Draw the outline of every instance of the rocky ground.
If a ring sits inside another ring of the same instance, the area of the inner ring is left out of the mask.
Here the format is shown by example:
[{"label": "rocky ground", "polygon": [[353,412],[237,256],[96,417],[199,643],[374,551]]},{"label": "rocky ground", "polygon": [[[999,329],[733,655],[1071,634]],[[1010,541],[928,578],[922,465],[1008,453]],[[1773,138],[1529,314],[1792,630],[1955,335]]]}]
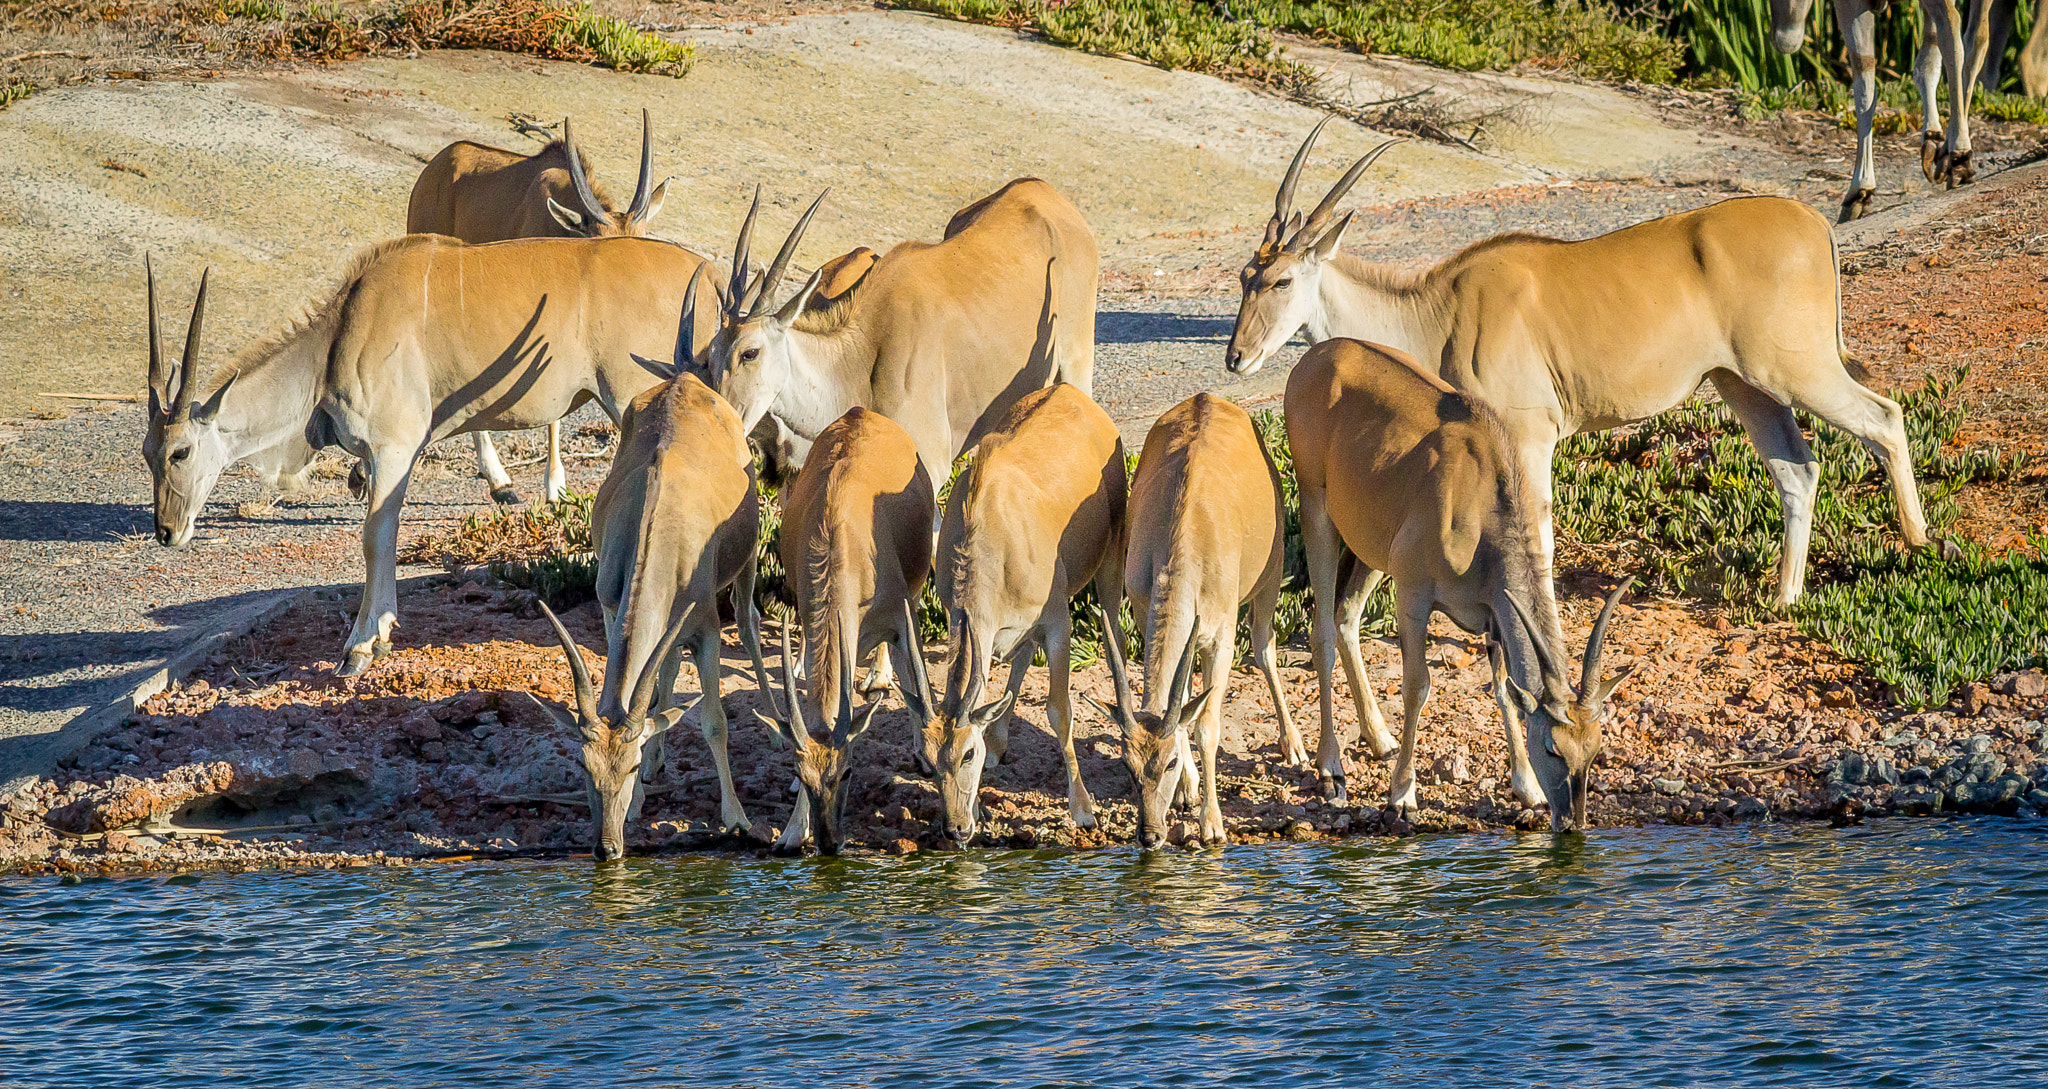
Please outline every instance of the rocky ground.
[{"label": "rocky ground", "polygon": [[[230,649],[58,771],[0,799],[0,863],[24,871],[323,864],[453,855],[559,855],[586,851],[591,832],[574,742],[525,695],[567,706],[570,677],[529,592],[458,574],[408,596],[394,653],[357,680],[331,675],[350,603],[323,595],[306,601]],[[1784,623],[1744,628],[1671,602],[1646,601],[1618,609],[1609,656],[1640,668],[1617,694],[1590,808],[1597,827],[1974,813],[2048,814],[2048,677],[2031,670],[1970,687],[1955,707],[1921,714],[1898,711],[1852,667]],[[1355,805],[1325,805],[1312,772],[1281,763],[1271,700],[1254,674],[1234,675],[1219,761],[1219,793],[1234,842],[1412,831],[1547,830],[1547,816],[1511,800],[1500,727],[1477,644],[1443,627],[1431,651],[1438,693],[1427,710],[1420,749],[1422,812],[1411,827],[1388,828],[1373,802],[1385,796],[1387,766],[1364,758],[1349,708],[1339,701]],[[1043,721],[1043,671],[1033,670],[1012,731],[1011,757],[984,777],[985,845],[1094,847],[1130,842],[1136,819],[1114,729],[1084,712],[1076,743],[1102,819],[1098,830],[1078,830],[1068,822],[1057,748]],[[719,834],[717,786],[693,711],[670,736],[665,772],[629,837],[638,850],[761,850],[790,812],[791,757],[752,724],[735,728],[730,751],[756,837]],[[936,791],[914,769],[910,713],[892,704],[856,749],[848,849],[901,853],[938,847]],[[729,639],[724,663],[727,712],[740,724],[759,703],[744,653]],[[1598,602],[1599,585],[1566,583],[1566,637],[1582,645]],[[1295,650],[1282,671],[1292,712],[1312,730],[1316,686]],[[1376,639],[1366,649],[1383,710],[1397,714],[1396,650]],[[584,648],[602,647],[601,615],[588,603],[563,618]],[[1077,690],[1110,699],[1107,671],[1099,664],[1076,672]],[[1183,843],[1193,831],[1184,814],[1169,837]]]}]

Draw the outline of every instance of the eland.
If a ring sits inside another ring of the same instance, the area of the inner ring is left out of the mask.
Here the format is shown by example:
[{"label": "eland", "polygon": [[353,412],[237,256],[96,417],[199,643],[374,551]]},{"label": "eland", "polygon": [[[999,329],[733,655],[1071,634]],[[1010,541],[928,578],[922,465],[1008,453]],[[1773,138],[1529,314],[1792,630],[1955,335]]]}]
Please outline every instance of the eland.
[{"label": "eland", "polygon": [[1549,801],[1553,831],[1583,829],[1590,768],[1602,749],[1606,699],[1629,672],[1605,678],[1601,663],[1609,619],[1627,584],[1608,598],[1590,637],[1576,693],[1564,671],[1567,658],[1554,607],[1550,564],[1537,523],[1539,498],[1498,415],[1479,398],[1459,391],[1397,352],[1343,337],[1315,344],[1288,375],[1285,399],[1286,428],[1299,490],[1302,532],[1313,596],[1315,654],[1321,719],[1320,772],[1344,801],[1342,758],[1336,740],[1332,687],[1335,652],[1341,649],[1355,698],[1361,701],[1360,725],[1377,757],[1393,751],[1357,655],[1358,614],[1382,575],[1392,575],[1402,674],[1403,726],[1390,784],[1387,820],[1394,824],[1416,809],[1414,758],[1421,712],[1431,692],[1426,643],[1431,615],[1441,611],[1463,630],[1488,635],[1496,698],[1505,723],[1514,793],[1528,805]]},{"label": "eland", "polygon": [[1888,471],[1904,538],[1913,547],[1931,546],[1900,406],[1856,381],[1843,341],[1832,229],[1818,213],[1799,202],[1773,197],[1738,198],[1573,243],[1514,233],[1478,242],[1432,267],[1414,272],[1340,254],[1338,245],[1356,213],[1334,214],[1338,202],[1391,141],[1360,158],[1305,219],[1290,210],[1299,173],[1327,118],[1308,137],[1283,178],[1262,245],[1241,272],[1242,302],[1225,358],[1229,371],[1252,374],[1303,326],[1313,343],[1344,336],[1387,346],[1430,364],[1447,383],[1494,408],[1531,488],[1547,557],[1551,548],[1551,458],[1566,436],[1650,418],[1686,400],[1707,378],[1743,425],[1778,491],[1784,522],[1776,605],[1788,608],[1801,594],[1821,467],[1794,412],[1802,409],[1856,436]]},{"label": "eland", "polygon": [[[207,382],[198,377],[206,278],[195,300],[182,363],[174,364],[160,352],[154,272],[149,273],[150,415],[142,452],[154,480],[157,539],[167,547],[187,544],[219,474],[238,459],[338,446],[365,463],[368,502],[362,539],[367,578],[338,673],[354,676],[389,649],[397,608],[396,562],[399,514],[415,465],[429,443],[468,431],[538,428],[595,399],[615,421],[634,395],[672,376],[672,367],[635,358],[672,350],[674,315],[684,307],[703,259],[671,243],[644,239],[519,240],[472,247],[441,236],[413,235],[366,249],[349,264],[335,290],[287,328],[250,348]],[[699,324],[693,335],[702,344],[711,330]]]},{"label": "eland", "polygon": [[[449,144],[430,161],[417,180],[409,198],[406,227],[407,234],[439,234],[478,244],[521,238],[564,237],[642,237],[664,203],[668,180],[649,190],[652,172],[651,121],[644,108],[639,176],[634,196],[626,211],[617,210],[607,194],[591,180],[588,158],[575,143],[570,118],[562,121],[562,136],[530,156],[465,140]],[[472,431],[477,463],[495,501],[508,504],[521,502],[487,431]],[[547,501],[559,501],[565,489],[565,472],[560,456],[560,422],[547,423],[547,463],[544,492]]]}]

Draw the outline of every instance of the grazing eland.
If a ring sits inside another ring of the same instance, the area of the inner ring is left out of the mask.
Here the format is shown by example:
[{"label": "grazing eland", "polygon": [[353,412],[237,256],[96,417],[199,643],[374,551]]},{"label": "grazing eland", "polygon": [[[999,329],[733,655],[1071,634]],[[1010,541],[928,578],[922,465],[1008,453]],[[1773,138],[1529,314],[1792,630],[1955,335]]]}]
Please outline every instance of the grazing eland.
[{"label": "grazing eland", "polygon": [[[197,375],[205,279],[195,300],[181,367],[160,357],[153,270],[150,275],[151,411],[142,451],[154,480],[157,536],[166,547],[185,545],[220,473],[238,460],[268,451],[338,446],[365,463],[368,503],[362,536],[367,580],[338,674],[357,675],[388,650],[397,607],[396,558],[399,514],[414,467],[429,443],[468,431],[537,428],[594,399],[616,420],[633,396],[673,375],[667,366],[636,361],[635,351],[654,356],[672,347],[674,316],[684,305],[704,259],[670,243],[647,239],[519,240],[472,247],[441,236],[412,235],[366,249],[349,264],[338,287],[283,330],[248,349],[206,384]],[[708,341],[709,324],[698,323],[696,342]]]},{"label": "grazing eland", "polygon": [[[1199,835],[1208,844],[1227,839],[1216,791],[1215,756],[1220,739],[1222,706],[1235,656],[1238,609],[1245,603],[1251,607],[1251,650],[1275,705],[1284,757],[1292,764],[1305,761],[1277,670],[1273,619],[1284,575],[1284,515],[1280,477],[1244,408],[1203,392],[1169,410],[1150,428],[1131,482],[1126,518],[1128,545],[1123,564],[1125,587],[1144,632],[1146,692],[1143,707],[1133,705],[1114,615],[1105,612],[1104,623],[1117,703],[1113,714],[1097,705],[1098,711],[1122,728],[1126,763],[1136,782],[1141,846],[1156,846],[1165,836],[1165,814],[1178,793],[1199,804]],[[1202,753],[1200,773],[1193,768],[1190,733]],[[1190,695],[1198,668],[1205,688]]]},{"label": "grazing eland", "polygon": [[[850,744],[866,730],[883,701],[877,696],[857,717],[852,704],[856,664],[885,643],[901,677],[922,676],[915,622],[915,600],[930,571],[935,500],[931,479],[908,432],[878,412],[856,406],[818,433],[811,455],[784,496],[779,552],[797,607],[808,691],[800,691],[792,663],[793,632],[784,624],[783,646],[787,717],[756,713],[796,748],[798,801],[777,847],[788,852],[798,849],[808,834],[827,855],[839,850],[843,805],[853,768],[847,757]],[[929,719],[928,692],[914,685],[903,688],[903,697],[921,724]],[[809,722],[820,723],[825,733],[812,735]]]},{"label": "grazing eland", "polygon": [[[1389,823],[1413,814],[1416,803],[1413,763],[1421,711],[1431,692],[1426,641],[1430,616],[1439,610],[1464,630],[1488,635],[1495,694],[1506,727],[1514,791],[1527,805],[1549,799],[1553,831],[1583,829],[1590,768],[1602,749],[1606,699],[1629,671],[1604,679],[1601,664],[1608,621],[1627,584],[1608,598],[1588,644],[1576,694],[1564,672],[1564,643],[1552,601],[1551,568],[1538,525],[1540,501],[1497,414],[1476,396],[1460,392],[1398,352],[1346,338],[1333,338],[1314,345],[1287,377],[1285,422],[1299,491],[1302,533],[1313,593],[1314,639],[1322,733],[1319,749],[1322,776],[1343,783],[1331,694],[1335,651],[1342,649],[1352,690],[1372,702],[1356,642],[1358,614],[1382,575],[1392,575],[1402,664],[1403,726],[1390,784]],[[1359,720],[1377,757],[1394,748],[1374,708]]]},{"label": "grazing eland", "polygon": [[[751,451],[735,413],[695,375],[685,373],[639,394],[624,412],[617,455],[593,502],[590,525],[596,569],[595,592],[605,617],[607,666],[600,696],[593,701],[578,653],[562,634],[578,692],[575,715],[554,712],[556,719],[580,737],[601,861],[623,854],[625,820],[637,818],[648,779],[663,765],[663,736],[680,716],[649,713],[672,694],[686,648],[695,660],[701,690],[699,725],[711,751],[721,791],[721,825],[725,830],[748,831],[752,826],[736,794],[728,756],[728,726],[721,699],[719,594],[729,591],[743,644],[753,659],[758,684],[767,691],[753,595],[760,512]],[[640,696],[649,676],[658,676],[649,698]],[[664,644],[674,649],[666,658],[653,653]]]},{"label": "grazing eland", "polygon": [[[934,576],[939,600],[947,611],[952,644],[944,688],[924,729],[922,760],[932,768],[941,800],[945,833],[963,847],[977,832],[979,784],[986,762],[1000,761],[1008,746],[1008,720],[1035,650],[1044,649],[1050,678],[1046,714],[1064,756],[1070,817],[1079,828],[1095,826],[1094,806],[1074,748],[1070,682],[1071,600],[1090,583],[1112,617],[1120,609],[1123,589],[1122,550],[1126,488],[1124,449],[1115,425],[1100,407],[1076,387],[1061,383],[1022,397],[983,438],[953,484],[943,513]],[[992,660],[1006,660],[1010,669],[1005,692],[984,701]],[[912,653],[912,688],[931,692],[920,654]]]}]

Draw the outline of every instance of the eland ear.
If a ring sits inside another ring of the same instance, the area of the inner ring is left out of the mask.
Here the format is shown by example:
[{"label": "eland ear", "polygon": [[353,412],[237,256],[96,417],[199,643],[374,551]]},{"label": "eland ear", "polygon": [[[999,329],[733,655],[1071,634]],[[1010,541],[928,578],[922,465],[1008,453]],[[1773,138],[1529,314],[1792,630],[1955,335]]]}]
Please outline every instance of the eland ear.
[{"label": "eland ear", "polygon": [[969,723],[979,730],[985,730],[1008,716],[1015,699],[1014,693],[1006,692],[996,699],[970,712],[968,716]]},{"label": "eland ear", "polygon": [[856,720],[852,728],[846,736],[845,742],[849,743],[862,734],[870,727],[883,702],[878,698],[869,703]]},{"label": "eland ear", "polygon": [[1534,714],[1538,708],[1538,699],[1511,677],[1507,682],[1516,704],[1524,714]]},{"label": "eland ear", "polygon": [[1615,674],[1598,684],[1595,691],[1588,702],[1596,706],[1605,702],[1620,685],[1636,672],[1640,664],[1632,662]]},{"label": "eland ear", "polygon": [[586,229],[584,218],[580,213],[561,204],[550,196],[546,200],[546,206],[551,216],[558,225],[576,235],[583,235]]},{"label": "eland ear", "polygon": [[654,219],[661,211],[665,198],[666,187],[673,178],[669,178],[664,180],[654,188],[648,198],[646,206],[636,218],[635,222],[643,225]]},{"label": "eland ear", "polygon": [[209,398],[205,403],[193,407],[190,417],[195,423],[205,423],[217,416],[223,406],[226,395],[239,376],[232,373]]},{"label": "eland ear", "polygon": [[679,372],[679,368],[669,362],[652,359],[633,353],[629,353],[631,359],[644,369],[664,380],[673,379]]},{"label": "eland ear", "polygon": [[1309,247],[1309,255],[1318,262],[1326,261],[1338,251],[1342,238],[1352,221],[1355,213],[1347,211],[1342,218]]},{"label": "eland ear", "polygon": [[776,314],[774,319],[778,325],[786,327],[793,323],[802,312],[819,285],[824,270],[821,268],[814,271],[802,287]]},{"label": "eland ear", "polygon": [[681,720],[703,698],[700,696],[687,705],[668,709],[650,717],[648,721],[653,727],[650,733],[663,733],[675,727]]},{"label": "eland ear", "polygon": [[1185,730],[1189,724],[1197,720],[1207,712],[1210,702],[1220,698],[1225,686],[1220,684],[1206,689],[1185,703],[1180,714],[1174,716],[1173,727],[1175,731]]},{"label": "eland ear", "polygon": [[1105,721],[1113,725],[1122,726],[1122,718],[1106,706],[1087,694],[1076,692],[1075,694]]},{"label": "eland ear", "polygon": [[546,713],[558,725],[569,732],[577,734],[591,740],[595,740],[595,731],[590,727],[580,722],[577,717],[540,700],[530,692],[523,691],[519,694],[525,696],[527,700]]}]

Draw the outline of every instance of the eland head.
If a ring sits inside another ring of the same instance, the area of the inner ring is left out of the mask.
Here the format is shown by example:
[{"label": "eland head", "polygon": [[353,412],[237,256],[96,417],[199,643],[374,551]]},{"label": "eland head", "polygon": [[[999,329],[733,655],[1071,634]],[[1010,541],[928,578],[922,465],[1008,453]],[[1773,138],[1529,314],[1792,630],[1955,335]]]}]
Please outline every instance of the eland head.
[{"label": "eland head", "polygon": [[1234,373],[1249,374],[1256,371],[1315,314],[1322,265],[1337,251],[1354,213],[1332,221],[1337,205],[1368,167],[1399,140],[1384,142],[1354,163],[1305,220],[1292,206],[1301,168],[1330,117],[1326,117],[1312,131],[1292,161],[1277,192],[1274,210],[1259,248],[1240,274],[1242,294],[1241,308],[1226,351],[1226,367]]},{"label": "eland head", "polygon": [[751,433],[792,379],[793,365],[788,333],[821,281],[817,271],[778,310],[769,308],[808,224],[829,191],[822,192],[796,224],[765,273],[748,283],[750,241],[762,197],[759,186],[738,237],[733,258],[733,268],[720,328],[706,351],[713,386],[740,414],[744,430]]},{"label": "eland head", "polygon": [[1165,839],[1166,815],[1182,782],[1181,761],[1192,758],[1188,741],[1189,727],[1203,714],[1209,701],[1220,696],[1220,685],[1189,696],[1195,673],[1196,640],[1191,634],[1174,674],[1163,709],[1157,713],[1135,709],[1117,621],[1098,605],[1104,633],[1103,645],[1114,683],[1116,703],[1114,713],[1084,693],[1081,697],[1106,719],[1118,723],[1124,740],[1124,761],[1134,780],[1137,797],[1139,845],[1146,848],[1155,848]]},{"label": "eland head", "polygon": [[1607,698],[1637,667],[1633,664],[1609,678],[1602,675],[1605,640],[1613,611],[1633,582],[1627,579],[1606,598],[1585,648],[1577,691],[1566,676],[1564,655],[1533,621],[1515,595],[1506,595],[1536,654],[1540,677],[1537,692],[1531,693],[1513,678],[1509,682],[1515,699],[1526,718],[1532,752],[1532,765],[1551,804],[1553,831],[1579,831],[1587,827],[1587,803],[1592,766],[1605,747],[1603,724],[1608,716]]},{"label": "eland head", "polygon": [[823,737],[811,735],[803,710],[804,699],[795,681],[793,640],[790,628],[784,624],[782,649],[785,693],[789,706],[788,717],[755,711],[758,718],[773,731],[791,743],[795,750],[797,782],[811,808],[813,836],[821,854],[838,854],[841,841],[842,810],[853,769],[846,756],[852,741],[867,730],[883,701],[874,699],[856,716],[851,700],[856,674],[852,640],[857,633],[845,633],[838,643],[841,669],[837,712]]},{"label": "eland head", "polygon": [[[988,703],[979,703],[987,685],[987,655],[975,639],[970,615],[963,612],[955,636],[954,656],[945,697],[935,703],[923,730],[920,762],[935,781],[940,796],[944,831],[955,846],[966,847],[978,830],[978,789],[989,753],[988,734],[992,727],[1004,721],[1013,706],[1014,694],[1006,691]],[[915,691],[931,692],[924,670],[920,646],[912,653]],[[910,631],[916,632],[915,615],[906,616]]]},{"label": "eland head", "polygon": [[202,274],[190,317],[182,359],[175,362],[165,359],[162,347],[156,286],[150,259],[145,257],[148,291],[149,383],[148,422],[142,453],[154,480],[155,537],[164,546],[182,547],[192,539],[197,517],[222,471],[236,458],[217,424],[221,406],[236,377],[231,375],[203,402],[199,402],[197,368],[210,269]]},{"label": "eland head", "polygon": [[[593,852],[599,862],[622,858],[625,852],[625,824],[642,799],[649,743],[681,720],[688,707],[654,711],[663,666],[689,620],[691,608],[670,627],[642,670],[622,714],[610,720],[600,715],[596,694],[579,649],[552,609],[540,603],[567,657],[574,685],[575,709],[572,715],[534,699],[557,723],[580,739],[581,758],[586,777],[586,786],[597,834]],[[623,660],[612,667],[624,668]]]},{"label": "eland head", "polygon": [[561,145],[576,200],[577,207],[565,206],[551,196],[547,198],[548,212],[555,222],[570,235],[594,238],[615,237],[645,237],[647,224],[661,211],[669,178],[650,189],[652,165],[651,124],[648,111],[643,109],[643,135],[639,170],[634,198],[627,209],[620,211],[609,208],[589,179],[582,156],[575,143],[569,118],[563,120]]}]

